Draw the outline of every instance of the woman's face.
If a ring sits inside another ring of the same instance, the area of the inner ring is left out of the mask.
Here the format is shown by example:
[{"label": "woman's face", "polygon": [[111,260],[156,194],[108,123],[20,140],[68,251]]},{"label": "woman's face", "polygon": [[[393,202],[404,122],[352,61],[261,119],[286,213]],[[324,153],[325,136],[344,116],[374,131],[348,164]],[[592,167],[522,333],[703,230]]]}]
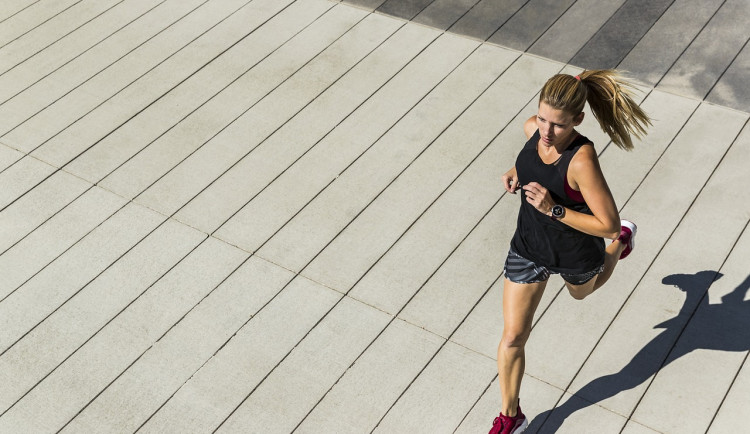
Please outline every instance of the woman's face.
[{"label": "woman's face", "polygon": [[541,138],[541,143],[548,147],[557,145],[562,146],[567,145],[570,138],[574,131],[574,128],[579,125],[583,119],[583,112],[576,116],[565,111],[553,108],[544,102],[540,102],[537,117],[537,124]]}]

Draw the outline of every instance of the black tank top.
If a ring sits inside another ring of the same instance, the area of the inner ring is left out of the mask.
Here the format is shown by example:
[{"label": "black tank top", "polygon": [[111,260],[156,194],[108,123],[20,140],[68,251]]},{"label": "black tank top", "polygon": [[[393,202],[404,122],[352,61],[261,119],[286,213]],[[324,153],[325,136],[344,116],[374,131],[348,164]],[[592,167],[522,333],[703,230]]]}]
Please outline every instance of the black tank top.
[{"label": "black tank top", "polygon": [[[551,271],[566,274],[579,274],[591,271],[602,265],[604,261],[605,244],[603,238],[589,235],[572,228],[540,212],[527,202],[524,192],[519,192],[521,201],[516,232],[511,242],[511,247],[521,256],[547,268]],[[592,214],[579,192],[575,191],[567,185],[567,172],[570,161],[581,146],[590,142],[586,137],[579,135],[573,141],[563,152],[560,158],[552,164],[545,164],[538,155],[537,146],[540,136],[538,129],[527,142],[517,158],[515,167],[520,184],[525,185],[531,182],[536,182],[548,189],[553,200],[568,209],[588,214]]]}]

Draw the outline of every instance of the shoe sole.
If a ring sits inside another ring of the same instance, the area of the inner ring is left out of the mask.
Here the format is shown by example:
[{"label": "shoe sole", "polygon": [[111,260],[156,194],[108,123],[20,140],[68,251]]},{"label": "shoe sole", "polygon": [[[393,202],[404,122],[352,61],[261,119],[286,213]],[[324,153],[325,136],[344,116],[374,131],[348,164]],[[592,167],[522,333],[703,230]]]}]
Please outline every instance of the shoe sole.
[{"label": "shoe sole", "polygon": [[524,420],[520,427],[519,427],[512,433],[515,434],[520,434],[524,432],[528,427],[528,419],[524,419]]}]

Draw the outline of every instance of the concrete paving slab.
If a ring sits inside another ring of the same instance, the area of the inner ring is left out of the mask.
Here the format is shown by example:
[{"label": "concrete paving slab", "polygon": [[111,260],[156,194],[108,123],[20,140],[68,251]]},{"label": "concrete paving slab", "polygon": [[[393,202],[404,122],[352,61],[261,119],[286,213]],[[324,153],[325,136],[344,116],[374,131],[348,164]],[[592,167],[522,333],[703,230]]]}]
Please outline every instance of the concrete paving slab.
[{"label": "concrete paving slab", "polygon": [[0,142],[0,173],[6,169],[14,163],[22,158],[25,154],[17,150],[5,145]]},{"label": "concrete paving slab", "polygon": [[705,98],[740,50],[745,46],[750,36],[745,22],[750,13],[750,4],[744,1],[728,0],[722,6],[684,53],[670,69],[658,85],[658,89],[667,91],[700,99]]},{"label": "concrete paving slab", "polygon": [[517,62],[454,123],[424,154],[363,213],[338,236],[303,272],[321,279],[323,274],[314,270],[330,270],[333,263],[346,269],[356,268],[362,274],[407,230],[460,174],[464,168],[489,144],[507,122],[514,117],[536,92],[529,87],[517,85],[508,90],[504,83],[518,83],[518,74],[524,74],[528,77],[540,77],[555,69],[555,64],[527,59],[522,59]]},{"label": "concrete paving slab", "polygon": [[525,0],[480,0],[457,22],[448,30],[466,36],[484,41],[493,34],[515,14],[522,7],[528,2]]},{"label": "concrete paving slab", "polygon": [[0,431],[60,430],[122,373],[125,369],[138,359],[168,330],[240,265],[248,257],[244,253],[223,243],[209,238],[197,249],[113,321],[40,383],[4,414],[0,421]]},{"label": "concrete paving slab", "polygon": [[[474,46],[459,38],[447,36],[438,39],[404,69],[399,75],[380,91],[377,99],[371,99],[357,111],[359,116],[349,118],[317,145],[235,215],[214,234],[220,238],[250,251],[257,249],[312,198],[364,152],[399,119],[405,114],[470,53]],[[424,28],[429,33],[435,32]],[[299,179],[306,179],[300,184]]]},{"label": "concrete paving slab", "polygon": [[715,434],[727,432],[740,432],[746,427],[745,423],[744,412],[746,412],[748,396],[750,396],[750,370],[748,360],[746,355],[745,361],[725,399],[718,410],[716,416],[707,432],[710,434]]},{"label": "concrete paving slab", "polygon": [[[234,0],[227,2],[208,2],[130,53],[111,67],[106,69],[44,109],[4,136],[4,140],[22,149],[30,151],[46,145],[40,152],[50,162],[56,162],[58,166],[66,163],[97,140],[112,131],[103,127],[114,128],[202,66],[223,49],[232,43],[225,40],[232,38],[224,32],[232,29],[226,24],[220,25],[234,11],[246,4],[246,0]],[[216,40],[209,42],[215,48],[202,53],[196,41],[200,40],[206,42],[215,36]],[[123,106],[111,113],[105,108],[112,108],[120,102]],[[104,119],[100,119],[101,124],[93,125],[97,115]]]},{"label": "concrete paving slab", "polygon": [[0,74],[4,73],[36,55],[47,48],[54,49],[53,45],[60,40],[119,4],[123,0],[115,0],[93,1],[85,0],[75,4],[46,22],[0,48]]},{"label": "concrete paving slab", "polygon": [[507,234],[496,230],[493,224],[496,220],[492,217],[483,220],[435,273],[430,279],[409,302],[399,314],[399,317],[433,332],[441,336],[448,337],[455,331],[490,287],[501,278],[504,256],[508,251]]},{"label": "concrete paving slab", "polygon": [[[105,271],[98,276],[73,297],[47,317],[0,356],[0,372],[3,377],[0,405],[4,410],[18,401],[38,383],[49,375],[136,299],[201,242],[206,238],[198,232],[177,223],[167,221]],[[43,347],[46,351],[37,351]]]},{"label": "concrete paving slab", "polygon": [[67,36],[56,41],[50,46],[25,60],[22,67],[15,67],[3,73],[0,77],[1,100],[6,101],[40,80],[56,71],[87,51],[97,46],[159,5],[164,0],[127,0],[115,4],[112,8],[83,25]]},{"label": "concrete paving slab", "polygon": [[131,366],[66,426],[63,432],[108,431],[136,430],[182,386],[210,358],[263,306],[293,277],[291,273],[260,259],[253,257],[246,262],[215,290],[213,291],[162,337],[136,363]]},{"label": "concrete paving slab", "polygon": [[[290,432],[294,429],[387,324],[390,316],[345,296],[310,332],[280,364],[273,369],[257,388],[231,415],[220,427],[218,432]],[[350,327],[355,321],[358,327]]]},{"label": "concrete paving slab", "polygon": [[58,171],[11,204],[0,211],[0,251],[4,252],[18,242],[51,217],[90,188],[91,184],[62,171]]},{"label": "concrete paving slab", "polygon": [[302,433],[343,432],[370,432],[375,428],[378,422],[442,346],[444,340],[433,334],[397,319],[391,322],[377,338],[353,364],[294,431]]},{"label": "concrete paving slab", "polygon": [[[125,26],[114,34],[73,59],[50,74],[28,84],[25,79],[15,77],[19,75],[35,77],[36,73],[20,68],[0,76],[0,99],[4,102],[0,107],[0,134],[4,135],[86,82],[94,79],[99,74],[110,74],[106,68],[120,68],[113,65],[166,29],[196,8],[207,0],[187,0],[179,2],[168,0],[137,20]],[[121,71],[109,76],[109,80],[122,79]],[[39,59],[45,59],[50,53],[45,52]],[[130,62],[137,56],[130,56]]]},{"label": "concrete paving slab", "polygon": [[[577,433],[584,429],[588,432],[607,433],[620,432],[627,422],[627,417],[615,413],[597,405],[592,405],[578,396],[565,393],[559,405],[565,407],[570,406],[583,409],[570,415],[566,414],[564,418],[558,413],[553,412],[535,432],[541,433]],[[540,418],[547,416],[545,413],[536,417]],[[531,422],[535,425],[536,419]]]},{"label": "concrete paving slab", "polygon": [[[143,112],[143,122],[154,123],[150,119],[165,117],[159,113],[175,111],[175,107],[188,106],[188,111],[180,107],[181,112],[167,131],[159,131],[140,140],[137,146],[121,152],[117,137],[107,141],[107,146],[98,145],[72,163],[73,167],[79,166],[94,176],[105,177],[102,184],[132,199],[159,179],[173,167],[241,117],[248,117],[248,110],[261,110],[262,103],[274,89],[282,84],[302,66],[363,17],[364,13],[348,13],[340,8],[330,12],[331,4],[323,1],[315,1],[310,4],[296,3],[280,12],[223,54],[216,60],[183,83],[153,107],[154,113]],[[256,119],[258,130],[264,130],[260,125],[261,119]],[[206,80],[218,82],[210,86],[205,85]],[[109,171],[96,168],[101,166],[107,167]],[[210,92],[195,90],[209,88]],[[193,99],[201,93],[200,99]]]},{"label": "concrete paving slab", "polygon": [[625,0],[579,0],[574,2],[538,37],[528,49],[529,53],[567,63],[600,29],[623,4]]},{"label": "concrete paving slab", "polygon": [[[281,71],[270,68],[264,71],[263,75],[253,74],[239,86],[268,91],[259,101],[241,115],[233,124],[213,138],[209,146],[202,146],[190,157],[193,163],[176,169],[180,174],[171,171],[138,196],[138,201],[170,214],[176,211],[235,163],[315,99],[372,50],[398,28],[392,20],[385,22],[371,14],[374,19],[368,17],[359,23],[342,21],[342,26],[335,26],[322,18],[294,39],[302,44],[297,50],[283,50],[284,54],[278,62]],[[134,173],[145,172],[141,166],[149,164],[147,173],[156,172],[149,179],[161,175],[163,170],[176,164],[182,156],[180,147],[167,145],[164,156],[154,155],[153,145],[112,176],[134,185]],[[199,161],[201,165],[204,179],[191,182],[183,182],[183,178],[194,178],[192,170]],[[220,112],[226,101],[215,98],[206,109],[214,113]],[[332,44],[319,53],[316,49],[309,46],[317,40]],[[298,62],[301,68],[289,77],[285,72]],[[175,191],[194,187],[178,195]],[[338,9],[362,12],[355,9],[338,7]],[[166,160],[165,164],[158,165],[153,161]],[[264,89],[266,83],[278,87]],[[264,60],[264,64],[275,64],[269,59]],[[318,54],[316,58],[308,59],[310,54]],[[215,169],[208,163],[216,160]],[[316,31],[323,37],[314,37]],[[240,92],[228,90],[231,95]],[[133,187],[144,188],[142,183]],[[172,198],[183,198],[179,202]],[[343,23],[354,27],[346,28]],[[283,105],[277,101],[286,101]],[[247,125],[252,125],[248,132]]]},{"label": "concrete paving slab", "polygon": [[662,16],[675,0],[627,0],[590,40],[576,54],[569,63],[589,69],[604,69],[616,67],[649,30]]},{"label": "concrete paving slab", "polygon": [[[672,145],[675,138],[697,109],[699,102],[694,100],[659,91],[653,89],[640,105],[652,118],[652,125],[648,130],[648,134],[642,139],[635,142],[635,149],[631,152],[624,151],[614,146],[608,146],[606,151],[598,144],[596,148],[603,152],[600,156],[600,163],[607,178],[608,185],[621,211],[639,187],[641,182],[648,174],[666,151]],[[622,218],[629,218],[628,214],[623,210]]]},{"label": "concrete paving slab", "polygon": [[383,4],[387,0],[348,0],[345,2],[353,5],[367,10],[372,12]]},{"label": "concrete paving slab", "polygon": [[[514,117],[482,155],[430,207],[377,261],[364,275],[357,273],[339,283],[342,287],[350,287],[356,282],[349,295],[395,315],[436,271],[481,219],[494,206],[503,191],[499,181],[498,165],[503,164],[509,165],[520,148],[511,150],[510,142],[523,143],[522,126],[526,113]],[[507,226],[506,234],[513,234],[515,218],[492,220],[503,225],[496,228],[500,231]],[[327,273],[337,272],[341,277],[331,277],[331,282],[338,282],[353,267],[337,270],[331,270]],[[466,193],[466,188],[471,188],[471,194]],[[515,207],[518,202],[512,201]]]},{"label": "concrete paving slab", "polygon": [[[429,148],[440,135],[482,91],[486,89],[513,57],[500,55],[496,50],[489,49],[472,53],[465,61],[381,138],[276,234],[259,252],[261,256],[294,269],[300,269],[317,254],[364,209],[407,170],[421,154],[430,152]],[[351,288],[313,274],[312,279],[346,291]],[[309,234],[309,227],[317,227],[314,235]]]},{"label": "concrete paving slab", "polygon": [[488,382],[495,374],[497,368],[494,361],[448,341],[423,372],[415,379],[413,384],[399,398],[373,431],[375,433],[402,432],[451,432],[459,425],[476,400],[484,391]]},{"label": "concrete paving slab", "polygon": [[3,351],[20,339],[29,331],[73,296],[116,261],[162,222],[162,218],[154,213],[139,206],[127,206],[91,233],[75,246],[23,285],[4,297],[0,309],[3,326],[0,335],[0,347]]},{"label": "concrete paving slab", "polygon": [[[215,431],[223,422],[288,354],[341,298],[341,294],[302,278],[296,278],[287,286],[263,309],[256,313],[221,350],[212,357],[160,408],[154,409],[155,413],[141,428],[142,432],[157,433],[171,430],[178,431]],[[295,312],[294,321],[289,321],[289,312]]]},{"label": "concrete paving slab", "polygon": [[[103,101],[97,102],[97,106],[83,112],[81,117],[76,119],[32,153],[37,156],[61,166],[66,164],[111,134],[115,130],[152,105],[162,103],[163,97],[190,77],[203,70],[217,57],[246,37],[252,30],[279,11],[287,3],[251,2],[237,10],[224,11],[225,17],[213,27],[201,34],[182,49],[111,97],[107,96]],[[40,119],[40,115],[36,115],[33,120]]]},{"label": "concrete paving slab", "polygon": [[13,291],[57,258],[120,209],[127,203],[121,198],[96,187],[88,190],[60,211],[31,232],[24,238],[0,254],[0,273],[3,277],[0,287],[0,294],[7,294]]},{"label": "concrete paving slab", "polygon": [[556,1],[552,0],[532,0],[527,2],[486,41],[521,51],[526,51],[543,34],[572,6],[575,0]]},{"label": "concrete paving slab", "polygon": [[19,0],[15,1],[11,1],[5,2],[0,6],[0,21],[4,21],[27,8],[31,5],[37,2],[39,0]]},{"label": "concrete paving slab", "polygon": [[[340,124],[352,115],[352,111],[364,103],[382,86],[435,37],[418,26],[407,26],[402,28],[346,75],[267,139],[241,158],[223,174],[187,203],[176,215],[177,219],[211,233],[236,212],[287,168]],[[237,137],[229,142],[244,142],[242,134],[247,134],[248,128],[239,128],[228,138]],[[183,165],[202,166],[205,162],[195,159],[190,159],[177,168],[179,174],[183,174]],[[301,136],[297,132],[303,127],[309,133]],[[410,49],[395,49],[400,46]]]},{"label": "concrete paving slab", "polygon": [[680,0],[674,2],[617,67],[627,71],[644,83],[650,86],[656,86],[662,78],[702,30],[706,24],[722,5],[725,1],[713,0],[709,1],[687,0]]},{"label": "concrete paving slab", "polygon": [[387,0],[379,6],[375,11],[394,16],[401,17],[407,20],[411,20],[431,4],[433,0]]},{"label": "concrete paving slab", "polygon": [[650,428],[644,426],[630,419],[622,430],[622,434],[658,434],[658,432]]},{"label": "concrete paving slab", "polygon": [[745,112],[750,112],[750,95],[747,88],[744,84],[747,78],[747,71],[750,70],[750,44],[746,43],[742,50],[732,62],[730,66],[724,72],[707,97],[706,101],[736,109]]},{"label": "concrete paving slab", "polygon": [[2,29],[0,32],[0,46],[4,46],[20,37],[66,10],[81,2],[81,0],[64,0],[56,2],[41,2],[35,3],[26,8],[21,9],[4,21]]},{"label": "concrete paving slab", "polygon": [[20,160],[4,171],[0,175],[0,182],[4,187],[0,196],[0,209],[4,209],[14,202],[32,188],[39,183],[50,176],[56,171],[55,167],[37,159],[31,157],[27,157]]},{"label": "concrete paving slab", "polygon": [[[435,38],[435,34],[413,25],[402,27],[340,80],[273,134],[241,158],[176,213],[175,218],[207,232],[213,232],[299,158],[349,118],[356,109],[371,98],[378,98],[377,91],[395,75]],[[227,143],[242,143],[246,141],[251,128],[242,123],[226,137]],[[191,159],[180,165],[202,167],[203,161]],[[178,173],[190,170],[177,167]],[[214,146],[213,140],[206,145],[210,148]],[[306,131],[305,135],[298,134],[301,129]],[[195,175],[190,171],[188,176]]]},{"label": "concrete paving slab", "polygon": [[471,9],[477,2],[477,0],[434,0],[427,6],[416,16],[414,17],[413,21],[422,24],[435,28],[443,30],[447,30]]}]

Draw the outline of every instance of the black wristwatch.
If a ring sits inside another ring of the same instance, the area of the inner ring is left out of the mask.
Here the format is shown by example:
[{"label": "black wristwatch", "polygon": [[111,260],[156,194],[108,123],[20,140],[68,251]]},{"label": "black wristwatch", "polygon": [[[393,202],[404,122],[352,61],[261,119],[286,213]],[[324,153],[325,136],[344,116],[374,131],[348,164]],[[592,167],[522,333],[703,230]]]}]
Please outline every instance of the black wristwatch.
[{"label": "black wristwatch", "polygon": [[564,217],[565,213],[565,208],[561,205],[557,204],[552,207],[551,212],[551,218],[554,220],[560,219]]}]

